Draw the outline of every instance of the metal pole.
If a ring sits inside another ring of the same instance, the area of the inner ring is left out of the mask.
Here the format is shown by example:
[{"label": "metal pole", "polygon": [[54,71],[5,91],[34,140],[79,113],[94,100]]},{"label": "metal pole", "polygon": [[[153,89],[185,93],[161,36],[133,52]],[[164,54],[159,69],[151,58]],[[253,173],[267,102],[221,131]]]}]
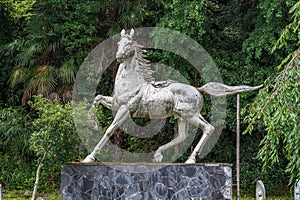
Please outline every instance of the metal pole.
[{"label": "metal pole", "polygon": [[241,95],[237,94],[237,113],[236,130],[236,172],[237,177],[236,181],[237,185],[236,198],[238,200],[240,200],[240,96]]},{"label": "metal pole", "polygon": [[2,185],[0,183],[0,200],[2,199]]}]

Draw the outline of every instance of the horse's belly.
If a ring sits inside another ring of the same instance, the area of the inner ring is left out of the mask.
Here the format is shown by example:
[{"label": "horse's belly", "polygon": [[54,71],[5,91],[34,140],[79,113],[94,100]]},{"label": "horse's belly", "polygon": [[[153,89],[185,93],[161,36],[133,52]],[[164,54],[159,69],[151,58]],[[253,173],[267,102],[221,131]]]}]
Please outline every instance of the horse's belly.
[{"label": "horse's belly", "polygon": [[168,117],[173,115],[174,104],[174,100],[172,92],[170,90],[163,88],[157,88],[150,86],[145,89],[143,96],[138,107],[138,108],[134,114],[133,112],[133,117],[137,117],[156,118],[163,118]]},{"label": "horse's belly", "polygon": [[203,100],[201,93],[199,93],[195,87],[189,85],[178,83],[174,83],[169,86],[170,91],[173,93],[174,97],[174,111],[181,116],[193,116],[201,111],[202,104]]}]

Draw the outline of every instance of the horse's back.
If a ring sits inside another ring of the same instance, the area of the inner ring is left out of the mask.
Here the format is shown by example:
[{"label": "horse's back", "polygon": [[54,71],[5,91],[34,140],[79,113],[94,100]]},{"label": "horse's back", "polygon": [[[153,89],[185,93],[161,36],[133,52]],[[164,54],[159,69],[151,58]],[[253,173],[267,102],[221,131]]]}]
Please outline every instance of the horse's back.
[{"label": "horse's back", "polygon": [[135,117],[157,118],[164,118],[173,115],[174,101],[173,95],[170,90],[168,90],[165,88],[155,87],[150,84],[148,84],[142,88],[141,96],[138,108],[133,115]]},{"label": "horse's back", "polygon": [[203,98],[201,94],[197,90],[195,87],[186,84],[178,83],[172,83],[168,85],[163,87],[154,87],[153,85],[149,84],[141,89],[143,90],[140,100],[138,110],[137,108],[133,114],[134,117],[163,118],[175,115],[184,116],[193,116],[200,112],[202,106]]}]

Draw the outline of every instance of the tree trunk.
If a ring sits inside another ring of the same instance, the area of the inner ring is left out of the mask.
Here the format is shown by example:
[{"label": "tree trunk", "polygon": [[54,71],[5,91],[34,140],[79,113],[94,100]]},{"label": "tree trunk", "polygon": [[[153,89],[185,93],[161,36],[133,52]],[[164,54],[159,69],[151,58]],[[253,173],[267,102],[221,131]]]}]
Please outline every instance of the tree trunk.
[{"label": "tree trunk", "polygon": [[46,155],[46,152],[45,152],[41,161],[38,166],[36,174],[36,179],[34,184],[34,188],[32,196],[32,200],[35,200],[36,199],[36,195],[38,186],[39,180],[41,169],[42,168],[44,159]]}]

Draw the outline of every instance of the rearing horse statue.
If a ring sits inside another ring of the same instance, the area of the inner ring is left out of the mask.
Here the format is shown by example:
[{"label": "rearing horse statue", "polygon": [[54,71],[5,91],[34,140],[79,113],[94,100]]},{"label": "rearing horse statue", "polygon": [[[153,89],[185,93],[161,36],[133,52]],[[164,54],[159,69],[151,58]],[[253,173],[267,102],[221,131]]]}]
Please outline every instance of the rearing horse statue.
[{"label": "rearing horse statue", "polygon": [[133,40],[134,36],[133,28],[128,36],[123,28],[121,32],[121,39],[118,43],[118,49],[116,55],[117,61],[121,63],[116,76],[114,88],[114,92],[112,97],[99,95],[95,97],[94,103],[100,103],[112,110],[117,111],[112,123],[108,128],[102,138],[91,153],[85,158],[83,162],[93,162],[96,155],[123,122],[130,117],[137,118],[166,118],[174,115],[178,122],[178,135],[170,142],[158,148],[154,155],[154,159],[158,162],[161,162],[163,158],[162,152],[171,147],[182,142],[186,139],[188,124],[192,124],[202,129],[203,135],[186,162],[187,163],[195,163],[197,155],[201,154],[202,150],[209,139],[214,132],[214,127],[210,124],[201,116],[200,112],[202,108],[203,100],[203,94],[217,97],[255,90],[262,86],[253,87],[241,85],[242,86],[228,86],[220,83],[212,82],[208,83],[202,87],[198,88],[185,84],[179,83],[175,81],[161,81],[155,82],[152,73],[149,62],[146,58],[145,52],[139,44]]}]

